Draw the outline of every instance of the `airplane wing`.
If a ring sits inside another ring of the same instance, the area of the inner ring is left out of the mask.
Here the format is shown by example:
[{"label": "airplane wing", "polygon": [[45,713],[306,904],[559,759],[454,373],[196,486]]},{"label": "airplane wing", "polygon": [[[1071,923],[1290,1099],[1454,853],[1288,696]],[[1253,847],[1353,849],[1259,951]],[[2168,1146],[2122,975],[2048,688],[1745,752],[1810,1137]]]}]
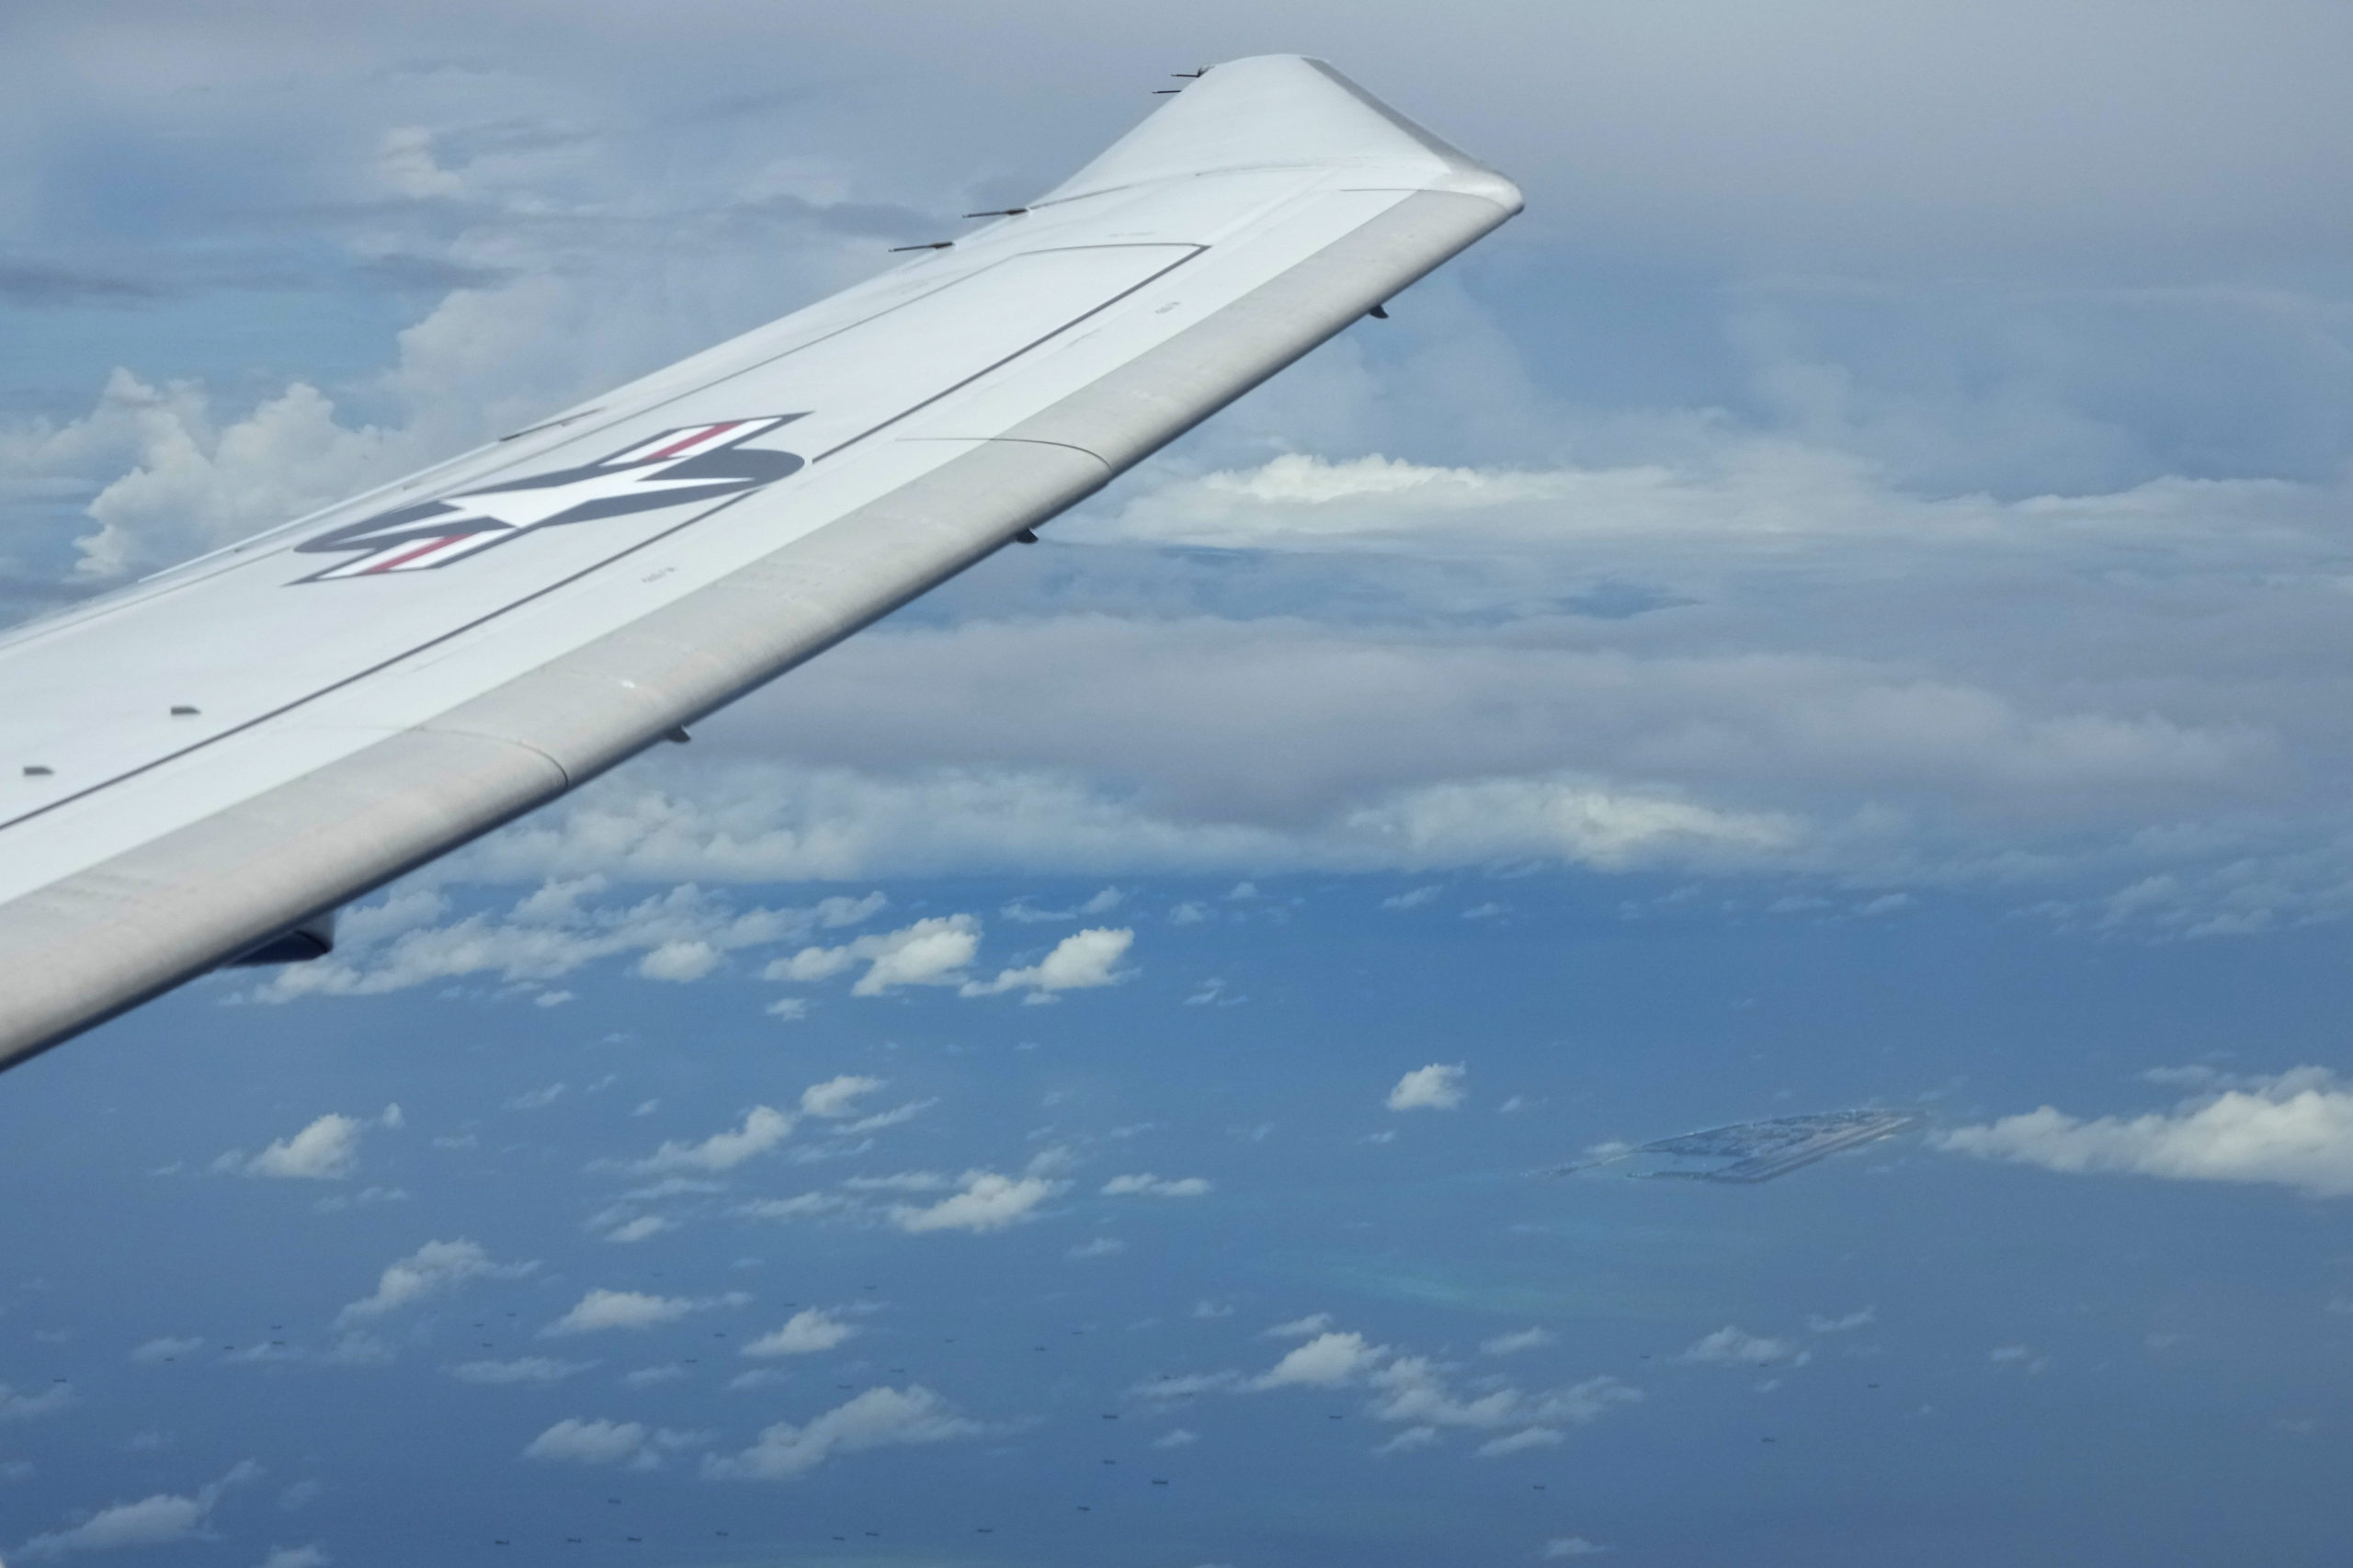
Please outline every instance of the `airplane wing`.
[{"label": "airplane wing", "polygon": [[835,643],[1049,519],[1466,247],[1520,210],[1515,186],[1406,120],[1319,61],[1272,55],[1216,66],[1072,178],[1017,210],[859,286],[447,462],[0,637],[0,1068],[227,962],[324,952],[336,907],[557,797]]}]

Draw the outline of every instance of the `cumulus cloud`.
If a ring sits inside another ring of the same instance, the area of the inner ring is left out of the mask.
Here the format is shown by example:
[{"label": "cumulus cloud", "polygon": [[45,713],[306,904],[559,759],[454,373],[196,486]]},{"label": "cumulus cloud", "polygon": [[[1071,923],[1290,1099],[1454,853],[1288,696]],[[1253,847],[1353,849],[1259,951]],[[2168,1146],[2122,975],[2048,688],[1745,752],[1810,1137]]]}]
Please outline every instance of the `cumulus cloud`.
[{"label": "cumulus cloud", "polygon": [[1295,1385],[1334,1387],[1347,1383],[1380,1362],[1387,1353],[1387,1347],[1370,1345],[1359,1333],[1323,1332],[1286,1354],[1275,1366],[1249,1385],[1261,1390]]},{"label": "cumulus cloud", "polygon": [[449,1242],[432,1241],[384,1268],[374,1294],[344,1306],[336,1321],[340,1324],[376,1318],[481,1278],[521,1278],[536,1269],[536,1262],[497,1263],[480,1244],[462,1239]]},{"label": "cumulus cloud", "polygon": [[1497,1356],[1508,1355],[1550,1345],[1554,1339],[1553,1334],[1540,1327],[1529,1328],[1488,1338],[1481,1344],[1482,1353]]},{"label": "cumulus cloud", "polygon": [[358,1168],[364,1123],[348,1116],[333,1113],[319,1118],[290,1136],[274,1142],[257,1154],[246,1159],[241,1151],[233,1151],[215,1162],[215,1168],[232,1170],[246,1176],[283,1179],[339,1180],[350,1176]]},{"label": "cumulus cloud", "polygon": [[1418,1109],[1452,1109],[1458,1108],[1464,1098],[1463,1081],[1468,1072],[1464,1064],[1432,1064],[1405,1073],[1390,1091],[1386,1103],[1393,1112]]},{"label": "cumulus cloud", "polygon": [[1063,992],[1117,984],[1133,971],[1122,971],[1117,967],[1133,942],[1133,930],[1127,928],[1086,928],[1063,938],[1036,965],[1002,971],[993,982],[964,984],[961,994],[970,996],[995,994],[1017,990],[1028,990],[1029,1001],[1048,1001]]},{"label": "cumulus cloud", "polygon": [[809,983],[828,979],[861,962],[868,967],[850,989],[853,996],[878,996],[902,986],[959,984],[978,949],[982,927],[974,916],[961,914],[921,919],[899,930],[860,937],[835,947],[809,947],[769,964],[763,974],[766,979]]},{"label": "cumulus cloud", "polygon": [[858,1332],[857,1326],[818,1309],[805,1309],[794,1314],[785,1324],[743,1346],[739,1354],[758,1359],[820,1353],[834,1349]]},{"label": "cumulus cloud", "polygon": [[2353,1090],[2325,1068],[2307,1067],[2183,1102],[2170,1112],[2081,1119],[2047,1106],[1985,1124],[1953,1129],[1935,1137],[1936,1144],[1949,1151],[2073,1174],[2128,1174],[2172,1179],[2278,1184],[2325,1198],[2353,1194]]},{"label": "cumulus cloud", "polygon": [[712,1134],[699,1142],[666,1142],[653,1154],[636,1163],[631,1168],[648,1174],[686,1169],[715,1172],[728,1170],[774,1148],[790,1135],[796,1121],[792,1116],[767,1106],[755,1106],[745,1112],[740,1127]]},{"label": "cumulus cloud", "polygon": [[1164,1178],[1149,1172],[1114,1176],[1105,1183],[1100,1192],[1106,1196],[1150,1196],[1168,1198],[1188,1198],[1205,1196],[1212,1190],[1212,1184],[1203,1177]]},{"label": "cumulus cloud", "polygon": [[650,1433],[642,1423],[565,1418],[546,1428],[522,1450],[523,1459],[594,1465],[619,1464],[638,1457]]},{"label": "cumulus cloud", "polygon": [[568,1312],[540,1331],[544,1335],[565,1335],[617,1330],[644,1330],[678,1320],[696,1312],[747,1304],[751,1297],[739,1291],[706,1298],[665,1297],[647,1293],[592,1288]]},{"label": "cumulus cloud", "polygon": [[886,1447],[925,1445],[976,1436],[984,1430],[982,1424],[958,1415],[943,1399],[920,1384],[902,1390],[886,1387],[872,1388],[801,1426],[780,1423],[764,1429],[752,1446],[733,1455],[710,1455],[704,1460],[704,1474],[716,1478],[753,1480],[790,1480],[813,1471],[838,1454],[853,1454]]},{"label": "cumulus cloud", "polygon": [[204,1536],[213,1511],[229,1490],[259,1477],[261,1467],[246,1460],[191,1495],[158,1494],[132,1502],[113,1504],[70,1528],[35,1536],[19,1550],[26,1558],[42,1559],[85,1551],[170,1544]]},{"label": "cumulus cloud", "polygon": [[979,1233],[997,1231],[1034,1218],[1040,1206],[1066,1188],[1067,1183],[1037,1175],[1016,1176],[979,1170],[964,1173],[958,1191],[928,1206],[895,1204],[888,1210],[891,1221],[903,1231],[917,1233],[948,1230],[962,1230]]},{"label": "cumulus cloud", "polygon": [[856,1103],[858,1099],[885,1086],[885,1081],[871,1077],[844,1074],[810,1086],[803,1091],[800,1103],[802,1114],[828,1119],[838,1119],[857,1115]]}]

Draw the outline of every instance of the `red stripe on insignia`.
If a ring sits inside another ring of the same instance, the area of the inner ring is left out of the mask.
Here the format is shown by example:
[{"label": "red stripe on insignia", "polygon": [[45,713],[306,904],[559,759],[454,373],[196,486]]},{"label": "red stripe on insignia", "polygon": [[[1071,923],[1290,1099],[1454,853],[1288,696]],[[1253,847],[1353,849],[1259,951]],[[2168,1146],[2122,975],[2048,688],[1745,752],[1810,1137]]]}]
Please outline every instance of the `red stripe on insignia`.
[{"label": "red stripe on insignia", "polygon": [[743,422],[732,421],[702,428],[682,437],[638,460],[644,461],[659,460],[677,454],[690,448],[736,428]]},{"label": "red stripe on insignia", "polygon": [[442,537],[422,542],[415,548],[382,562],[365,568],[365,573],[371,574],[391,571],[469,536],[460,535]]}]

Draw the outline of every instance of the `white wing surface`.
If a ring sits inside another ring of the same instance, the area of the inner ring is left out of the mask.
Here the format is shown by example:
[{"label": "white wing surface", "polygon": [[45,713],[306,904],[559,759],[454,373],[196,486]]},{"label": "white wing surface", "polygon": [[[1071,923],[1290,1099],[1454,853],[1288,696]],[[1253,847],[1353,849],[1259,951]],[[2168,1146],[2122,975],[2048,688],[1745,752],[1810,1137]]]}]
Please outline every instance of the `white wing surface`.
[{"label": "white wing surface", "polygon": [[842,639],[1045,521],[1449,258],[1519,210],[1514,186],[1401,118],[1318,61],[1267,56],[1216,67],[1074,176],[1017,211],[885,275],[475,451],[0,638],[0,1068],[321,918],[347,901],[556,797]]}]

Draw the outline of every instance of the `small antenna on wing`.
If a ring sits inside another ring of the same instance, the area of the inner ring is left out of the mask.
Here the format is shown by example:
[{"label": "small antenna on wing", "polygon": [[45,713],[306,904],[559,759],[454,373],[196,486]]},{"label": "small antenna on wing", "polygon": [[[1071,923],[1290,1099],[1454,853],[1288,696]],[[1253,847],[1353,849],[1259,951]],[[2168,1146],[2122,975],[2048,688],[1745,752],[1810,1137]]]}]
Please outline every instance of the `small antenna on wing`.
[{"label": "small antenna on wing", "polygon": [[1206,75],[1209,67],[1205,66],[1188,73],[1173,73],[1173,76],[1182,79],[1198,79]]},{"label": "small antenna on wing", "polygon": [[938,251],[953,247],[954,242],[948,241],[913,244],[889,248],[892,254],[917,251]]},{"label": "small antenna on wing", "polygon": [[1025,207],[1011,207],[1006,209],[972,212],[961,215],[966,219],[974,219],[999,216],[1025,215],[1030,210]]}]

